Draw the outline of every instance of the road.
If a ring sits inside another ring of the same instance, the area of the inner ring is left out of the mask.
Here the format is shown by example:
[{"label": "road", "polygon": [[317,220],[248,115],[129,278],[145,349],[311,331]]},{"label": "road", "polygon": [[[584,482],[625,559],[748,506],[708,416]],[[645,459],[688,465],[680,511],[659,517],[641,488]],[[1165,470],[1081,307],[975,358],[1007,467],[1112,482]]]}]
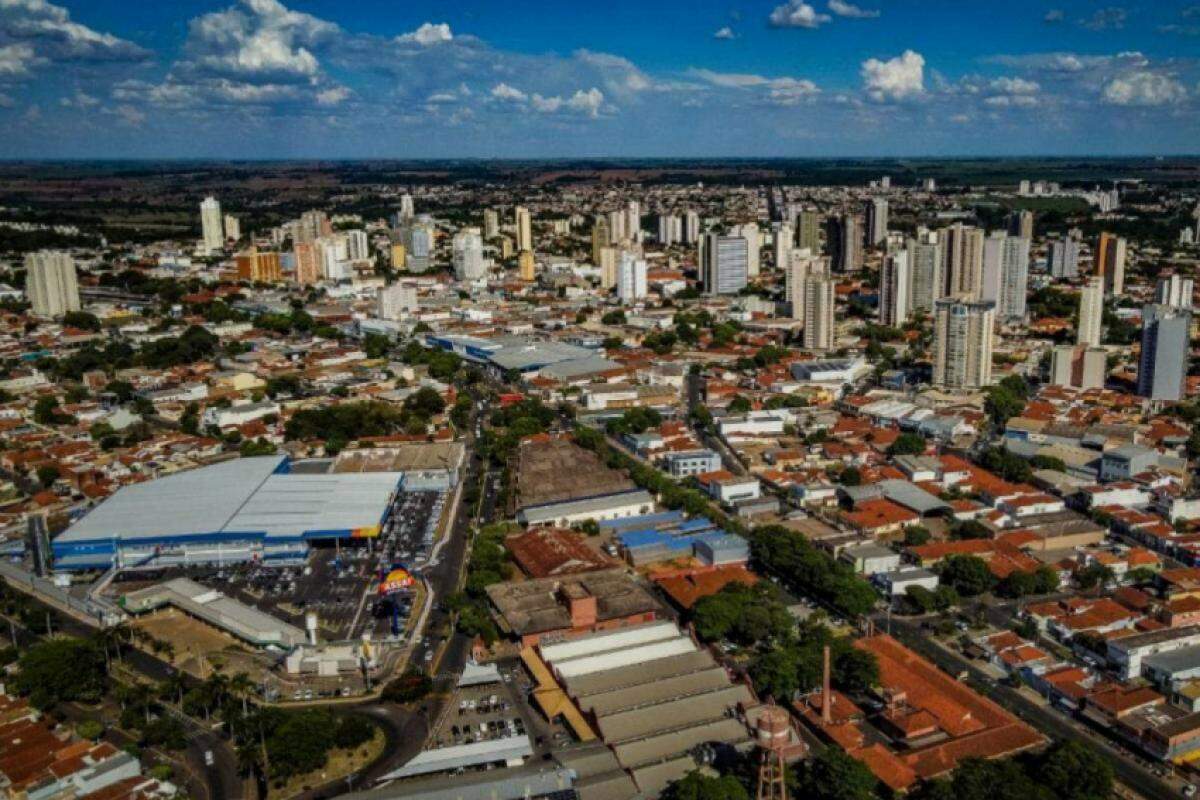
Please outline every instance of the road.
[{"label": "road", "polygon": [[[1102,735],[1057,711],[1033,701],[1018,690],[998,683],[974,663],[936,644],[918,622],[892,617],[889,623],[893,636],[949,674],[956,675],[964,670],[981,685],[987,685],[990,698],[1043,733],[1057,739],[1072,739],[1084,742],[1104,755],[1111,764],[1119,781],[1150,800],[1177,800],[1180,796],[1179,789],[1168,784],[1134,761]],[[888,624],[884,616],[878,614],[875,619],[876,627],[881,630]]]}]

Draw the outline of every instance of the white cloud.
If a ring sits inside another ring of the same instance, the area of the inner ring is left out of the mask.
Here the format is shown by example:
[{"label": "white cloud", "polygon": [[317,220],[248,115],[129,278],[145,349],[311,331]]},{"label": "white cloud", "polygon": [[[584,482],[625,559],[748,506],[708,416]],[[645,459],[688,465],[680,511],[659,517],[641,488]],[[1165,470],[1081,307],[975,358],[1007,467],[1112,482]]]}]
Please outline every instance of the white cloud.
[{"label": "white cloud", "polygon": [[788,2],[773,9],[769,17],[769,23],[775,27],[787,27],[816,28],[832,19],[829,15],[819,13],[809,4],[803,0],[788,0]]},{"label": "white cloud", "polygon": [[494,86],[491,90],[492,97],[505,101],[524,102],[527,98],[527,94],[505,83],[501,83]]},{"label": "white cloud", "polygon": [[1102,98],[1107,103],[1120,106],[1159,106],[1180,103],[1186,99],[1187,91],[1183,84],[1169,76],[1147,70],[1128,73],[1109,82],[1103,89]]},{"label": "white cloud", "polygon": [[19,76],[27,74],[30,68],[38,60],[32,47],[26,44],[18,43],[0,47],[0,76]]},{"label": "white cloud", "polygon": [[912,99],[924,95],[924,69],[925,61],[922,55],[912,50],[906,50],[903,54],[886,61],[871,58],[862,63],[861,70],[864,87],[871,99],[878,101]]},{"label": "white cloud", "polygon": [[720,40],[731,40],[736,38],[736,34],[730,26],[723,26],[713,34],[713,38]]},{"label": "white cloud", "polygon": [[865,9],[844,0],[829,0],[828,5],[830,11],[837,16],[852,18],[878,18],[881,14],[880,10]]},{"label": "white cloud", "polygon": [[351,92],[347,87],[341,86],[334,86],[320,91],[316,95],[316,101],[318,105],[325,106],[335,106],[340,104],[350,97]]},{"label": "white cloud", "polygon": [[414,42],[427,46],[452,41],[453,35],[448,23],[433,23],[425,22],[414,31],[397,37],[398,42]]}]

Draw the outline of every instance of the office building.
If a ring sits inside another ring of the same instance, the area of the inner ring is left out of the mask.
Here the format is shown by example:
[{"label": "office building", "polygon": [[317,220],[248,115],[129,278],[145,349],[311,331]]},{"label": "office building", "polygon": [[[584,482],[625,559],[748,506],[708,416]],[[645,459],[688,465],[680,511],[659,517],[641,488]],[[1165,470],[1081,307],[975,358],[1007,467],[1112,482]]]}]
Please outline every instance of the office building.
[{"label": "office building", "polygon": [[1122,294],[1124,290],[1124,277],[1126,254],[1126,239],[1105,232],[1100,234],[1094,253],[1094,273],[1103,277],[1106,296],[1114,296]]},{"label": "office building", "polygon": [[518,206],[515,211],[516,247],[517,251],[529,251],[531,254],[534,249],[533,244],[530,212],[524,207]]},{"label": "office building", "polygon": [[645,297],[647,293],[647,265],[645,260],[637,257],[632,252],[623,252],[618,267],[617,295],[620,301],[624,303],[634,302]]},{"label": "office building", "polygon": [[1175,273],[1158,279],[1156,287],[1156,304],[1191,310],[1193,305],[1194,287],[1194,279],[1181,276]]},{"label": "office building", "polygon": [[941,242],[937,233],[922,229],[918,231],[917,237],[907,241],[907,259],[910,276],[909,311],[920,311],[932,314],[936,301],[944,295],[944,262]]},{"label": "office building", "polygon": [[498,236],[500,231],[499,222],[499,213],[494,209],[485,209],[483,213],[483,237],[486,241],[490,241]]},{"label": "office building", "polygon": [[1143,321],[1137,390],[1139,395],[1157,401],[1177,401],[1183,398],[1188,361],[1191,320],[1191,311],[1163,305],[1146,305],[1143,310]]},{"label": "office building", "polygon": [[1048,250],[1048,268],[1052,277],[1057,278],[1074,279],[1078,274],[1078,264],[1081,247],[1079,240],[1073,236],[1068,237],[1050,242]]},{"label": "office building", "polygon": [[828,276],[810,276],[805,282],[804,345],[807,350],[832,350],[835,345],[835,280]]},{"label": "office building", "polygon": [[401,282],[391,284],[380,289],[378,296],[378,316],[382,319],[390,321],[398,321],[404,318],[407,314],[414,313],[418,310],[417,290],[414,284]]},{"label": "office building", "polygon": [[529,250],[522,250],[518,256],[518,261],[519,273],[521,280],[528,282],[534,282],[536,270],[534,254]]},{"label": "office building", "polygon": [[910,272],[907,251],[899,251],[884,258],[881,275],[879,308],[881,324],[893,327],[900,327],[907,321],[910,305]]},{"label": "office building", "polygon": [[760,248],[761,242],[760,233],[757,223],[750,222],[735,227],[733,233],[745,239],[747,256],[747,278],[753,278],[759,275],[760,269]]},{"label": "office building", "polygon": [[981,297],[983,278],[983,254],[985,239],[983,229],[957,223],[939,231],[939,236],[942,246],[944,262],[943,270],[945,282],[944,295],[967,295],[977,299]]},{"label": "office building", "polygon": [[876,197],[867,201],[865,205],[866,230],[867,240],[870,246],[877,247],[887,238],[889,208],[887,199],[882,197]]},{"label": "office building", "polygon": [[978,297],[983,300],[994,301],[997,305],[997,315],[1001,321],[1023,319],[1025,315],[1028,280],[1029,240],[994,231],[984,242],[982,264],[982,280]]},{"label": "office building", "polygon": [[861,222],[858,217],[849,214],[839,217],[830,217],[826,223],[826,242],[831,260],[831,266],[834,272],[842,273],[857,272],[862,268],[862,237]]},{"label": "office building", "polygon": [[479,229],[474,227],[467,227],[458,232],[452,240],[452,258],[456,277],[461,281],[476,281],[482,279],[486,273],[486,265],[483,253],[483,240]]},{"label": "office building", "polygon": [[828,275],[828,264],[825,258],[813,255],[808,249],[792,249],[789,255],[789,260],[785,275],[785,297],[789,303],[791,316],[803,325],[805,321],[806,303],[806,285],[808,280],[813,277]]},{"label": "office building", "polygon": [[1077,344],[1086,346],[1097,347],[1101,345],[1103,307],[1103,288],[1102,279],[1098,277],[1091,277],[1081,290],[1079,312],[1079,324],[1077,334]]},{"label": "office building", "polygon": [[223,250],[225,238],[220,203],[213,197],[207,197],[200,205],[203,244],[205,252],[211,254]]},{"label": "office building", "polygon": [[736,294],[747,285],[748,271],[748,248],[746,239],[740,236],[726,236],[714,233],[707,233],[704,238],[701,256],[701,281],[704,292],[708,294]]},{"label": "office building", "polygon": [[991,376],[995,306],[994,302],[977,300],[969,296],[962,295],[941,298],[935,302],[934,384],[947,389],[964,390],[983,388],[991,383]]},{"label": "office building", "polygon": [[294,278],[297,284],[304,286],[314,285],[320,281],[322,276],[321,266],[316,244],[311,241],[294,244],[295,270]]},{"label": "office building", "polygon": [[1061,386],[1068,386],[1084,390],[1104,387],[1107,370],[1107,353],[1103,348],[1084,346],[1059,345],[1054,348],[1051,355],[1050,374],[1050,383]]},{"label": "office building", "polygon": [[796,216],[797,238],[797,246],[802,249],[807,249],[815,254],[821,252],[820,236],[821,218],[819,213],[814,209],[801,209]]},{"label": "office building", "polygon": [[785,270],[789,267],[790,255],[793,247],[794,237],[792,226],[787,221],[777,225],[773,233],[774,266],[780,270]]},{"label": "office building", "polygon": [[237,254],[236,261],[237,271],[239,280],[250,281],[256,283],[274,283],[282,280],[280,253],[273,251],[260,251],[255,248]]},{"label": "office building", "polygon": [[1009,215],[1008,222],[1008,235],[1020,238],[1024,238],[1033,241],[1034,216],[1032,211],[1026,210],[1015,210]]},{"label": "office building", "polygon": [[240,223],[237,217],[225,213],[223,219],[224,235],[226,240],[231,241],[235,243],[241,239]]},{"label": "office building", "polygon": [[685,243],[689,245],[698,244],[700,237],[700,221],[698,213],[692,210],[688,210],[685,215],[684,220],[684,231]]},{"label": "office building", "polygon": [[44,250],[27,253],[24,260],[26,271],[26,294],[31,304],[32,314],[43,317],[58,317],[81,308],[75,263],[71,255],[63,251]]}]

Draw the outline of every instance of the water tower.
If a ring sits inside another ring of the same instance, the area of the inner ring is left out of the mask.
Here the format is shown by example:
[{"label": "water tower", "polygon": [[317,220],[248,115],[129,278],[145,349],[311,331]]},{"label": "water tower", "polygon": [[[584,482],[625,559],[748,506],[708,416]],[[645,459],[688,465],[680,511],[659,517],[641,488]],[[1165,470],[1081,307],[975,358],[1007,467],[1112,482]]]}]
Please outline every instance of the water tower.
[{"label": "water tower", "polygon": [[787,792],[785,780],[785,752],[791,742],[791,726],[787,710],[769,702],[762,710],[756,725],[756,742],[762,753],[759,773],[757,800],[787,800]]}]

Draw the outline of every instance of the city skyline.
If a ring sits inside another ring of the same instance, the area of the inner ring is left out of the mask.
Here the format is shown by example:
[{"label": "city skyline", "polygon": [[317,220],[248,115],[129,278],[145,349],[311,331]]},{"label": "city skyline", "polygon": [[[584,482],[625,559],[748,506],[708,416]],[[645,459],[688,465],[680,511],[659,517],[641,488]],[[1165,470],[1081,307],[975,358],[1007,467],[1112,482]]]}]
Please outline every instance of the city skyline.
[{"label": "city skyline", "polygon": [[0,158],[478,158],[947,156],[1193,154],[1200,115],[1200,61],[1193,55],[1200,31],[1200,6],[1181,0],[1139,9],[1087,1],[980,4],[779,0],[751,3],[620,3],[600,9],[538,4],[510,10],[478,2],[340,5],[324,1],[214,0],[160,4],[136,9],[114,0],[51,3],[46,0],[0,0],[0,117],[9,133]]}]

